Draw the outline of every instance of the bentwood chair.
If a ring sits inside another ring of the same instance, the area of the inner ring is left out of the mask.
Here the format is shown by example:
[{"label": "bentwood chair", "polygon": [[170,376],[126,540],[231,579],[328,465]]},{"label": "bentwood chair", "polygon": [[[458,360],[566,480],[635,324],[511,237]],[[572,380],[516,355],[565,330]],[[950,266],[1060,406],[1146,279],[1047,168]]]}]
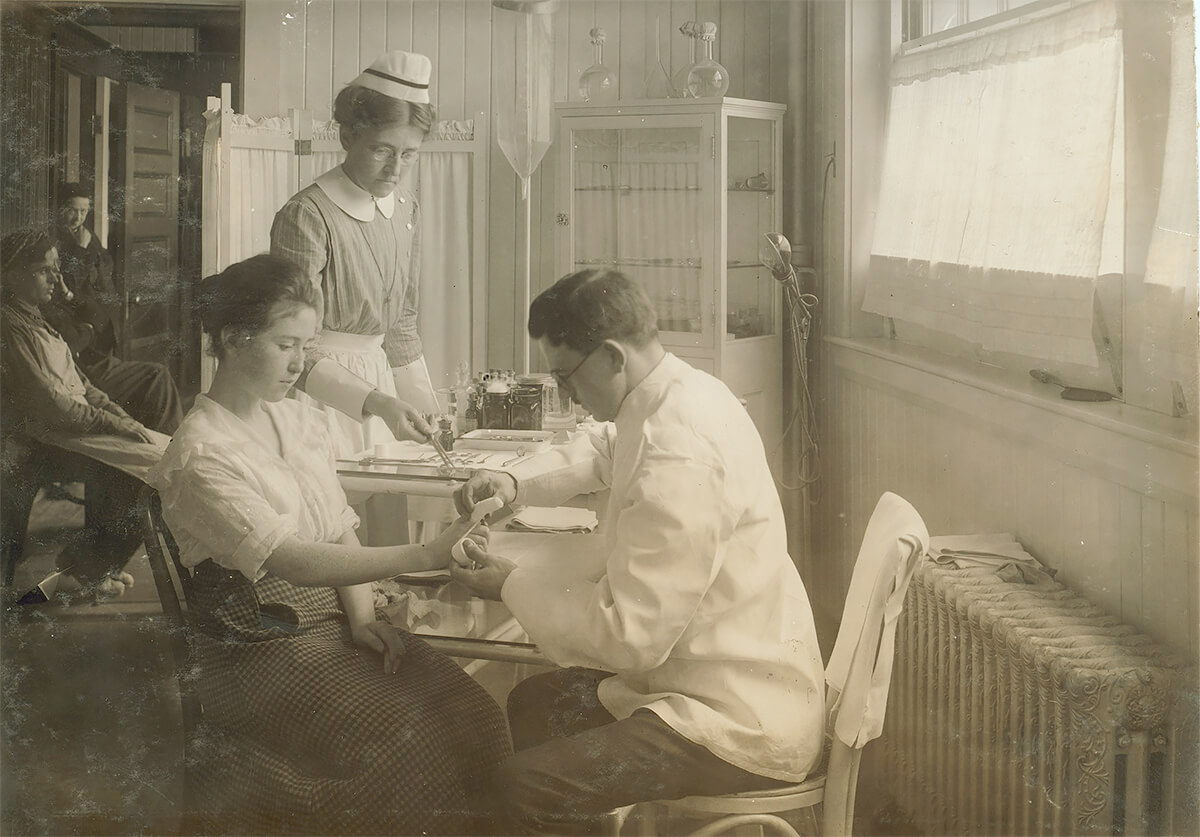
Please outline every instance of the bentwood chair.
[{"label": "bentwood chair", "polygon": [[[654,807],[665,814],[713,820],[692,833],[693,837],[703,837],[755,825],[789,837],[799,837],[794,827],[780,815],[802,813],[825,836],[851,835],[857,780],[863,746],[881,734],[893,662],[895,633],[910,579],[928,546],[929,534],[917,511],[906,501],[889,491],[880,498],[869,521],[854,569],[834,649],[826,670],[827,759],[802,782],[774,790],[656,802],[638,813],[642,823],[653,822]],[[823,804],[822,820],[818,825],[814,807]]]}]

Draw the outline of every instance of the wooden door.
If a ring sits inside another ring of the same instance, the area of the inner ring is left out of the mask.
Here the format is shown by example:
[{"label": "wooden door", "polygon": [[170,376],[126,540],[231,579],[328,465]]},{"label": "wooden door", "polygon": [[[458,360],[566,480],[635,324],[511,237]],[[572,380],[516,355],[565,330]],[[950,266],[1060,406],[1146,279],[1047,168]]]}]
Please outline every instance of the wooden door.
[{"label": "wooden door", "polygon": [[124,208],[120,244],[123,257],[117,262],[125,298],[124,354],[127,359],[164,361],[175,371],[179,361],[177,336],[181,320],[179,254],[179,93],[130,83],[126,88],[124,144]]}]

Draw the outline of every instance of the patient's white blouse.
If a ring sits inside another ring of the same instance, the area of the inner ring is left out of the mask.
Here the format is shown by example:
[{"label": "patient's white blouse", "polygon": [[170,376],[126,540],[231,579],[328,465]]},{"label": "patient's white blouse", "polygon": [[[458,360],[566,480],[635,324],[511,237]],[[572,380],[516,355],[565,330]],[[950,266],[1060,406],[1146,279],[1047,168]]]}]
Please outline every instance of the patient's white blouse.
[{"label": "patient's white blouse", "polygon": [[222,567],[240,572],[253,582],[264,576],[263,563],[292,534],[308,542],[335,542],[359,523],[337,479],[334,449],[326,415],[292,398],[262,404],[274,425],[282,444],[282,457],[262,444],[240,418],[206,395],[199,395],[172,440],[158,466],[150,473],[150,483],[160,492],[164,517],[180,547],[182,562],[191,567],[211,558]]},{"label": "patient's white blouse", "polygon": [[798,782],[816,764],[822,749],[824,718],[823,670],[809,600],[787,549],[784,516],[760,437],[746,411],[723,383],[669,354],[623,401],[614,422],[548,455],[557,465],[546,469],[544,458],[511,471],[518,481],[517,502],[554,506],[572,495],[612,489],[602,528],[608,562],[598,580],[562,573],[516,568],[505,582],[501,597],[534,641],[556,664],[585,666],[615,672],[599,686],[600,701],[618,720],[643,707],[657,714],[676,731],[730,763],[761,775]]}]

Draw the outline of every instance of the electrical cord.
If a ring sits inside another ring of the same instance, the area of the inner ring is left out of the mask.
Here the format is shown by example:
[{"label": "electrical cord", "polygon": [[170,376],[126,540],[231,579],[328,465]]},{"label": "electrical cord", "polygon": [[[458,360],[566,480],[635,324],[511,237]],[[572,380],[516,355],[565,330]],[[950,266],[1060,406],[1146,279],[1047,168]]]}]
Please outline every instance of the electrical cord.
[{"label": "electrical cord", "polygon": [[[799,462],[797,468],[798,484],[792,485],[781,479],[776,480],[780,488],[791,491],[810,489],[808,502],[814,506],[819,500],[820,470],[820,447],[817,426],[817,413],[810,389],[807,348],[819,300],[816,295],[801,291],[794,267],[783,281],[785,300],[789,321],[794,363],[799,378],[795,409],[776,446],[776,450],[783,446],[798,423],[803,434],[800,444]],[[831,153],[827,157],[823,175],[817,241],[823,245],[823,236],[829,173],[837,158]],[[815,263],[822,266],[824,247],[822,246]],[[821,274],[815,269],[808,269],[815,277]]]}]

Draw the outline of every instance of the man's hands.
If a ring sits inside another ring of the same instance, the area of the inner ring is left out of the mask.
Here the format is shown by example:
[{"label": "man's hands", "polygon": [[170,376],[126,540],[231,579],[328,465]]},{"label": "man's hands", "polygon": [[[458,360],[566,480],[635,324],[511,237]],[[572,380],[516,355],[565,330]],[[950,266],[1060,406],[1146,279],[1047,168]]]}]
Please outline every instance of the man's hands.
[{"label": "man's hands", "polygon": [[147,428],[139,422],[128,416],[118,418],[118,425],[116,435],[139,442],[148,443],[153,443],[154,440]]},{"label": "man's hands", "polygon": [[464,551],[474,563],[473,567],[461,567],[452,562],[450,572],[452,578],[465,586],[477,597],[499,601],[504,583],[516,566],[511,560],[498,555],[493,555],[489,553],[475,541],[469,539],[464,544]]},{"label": "man's hands", "polygon": [[406,440],[425,443],[434,430],[417,409],[396,397],[387,395],[378,390],[374,390],[364,400],[364,412],[382,418],[397,440]]},{"label": "man's hands", "polygon": [[383,621],[371,621],[364,624],[351,627],[352,639],[355,645],[382,654],[384,672],[392,675],[398,671],[406,650],[402,631]]},{"label": "man's hands", "polygon": [[500,497],[506,506],[515,501],[517,486],[515,478],[503,472],[482,470],[474,473],[469,480],[456,490],[454,497],[456,507],[460,514],[470,514],[477,502],[490,497]]}]

